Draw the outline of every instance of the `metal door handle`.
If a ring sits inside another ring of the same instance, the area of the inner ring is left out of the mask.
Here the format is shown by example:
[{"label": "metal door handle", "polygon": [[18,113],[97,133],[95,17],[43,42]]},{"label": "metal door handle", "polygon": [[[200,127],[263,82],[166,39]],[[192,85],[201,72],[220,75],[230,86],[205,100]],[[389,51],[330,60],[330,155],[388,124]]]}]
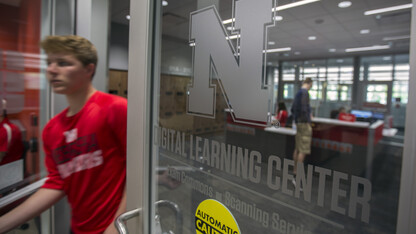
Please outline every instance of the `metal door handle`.
[{"label": "metal door handle", "polygon": [[[124,213],[117,217],[115,221],[115,225],[117,229],[120,234],[128,234],[127,228],[125,224],[126,221],[134,217],[139,216],[142,210],[143,209],[139,208]],[[178,232],[176,233],[182,233],[182,229],[183,219],[182,213],[178,205],[175,203],[171,201],[165,200],[160,200],[154,203],[158,207],[167,207],[175,211],[176,221],[176,228]],[[157,214],[155,218],[157,224],[161,229],[160,224],[160,218]],[[171,231],[169,231],[169,233],[174,233]]]},{"label": "metal door handle", "polygon": [[127,228],[125,224],[125,220],[126,222],[127,220],[140,215],[142,209],[140,208],[129,211],[128,211],[122,214],[116,218],[115,225],[117,229],[120,234],[128,234]]}]

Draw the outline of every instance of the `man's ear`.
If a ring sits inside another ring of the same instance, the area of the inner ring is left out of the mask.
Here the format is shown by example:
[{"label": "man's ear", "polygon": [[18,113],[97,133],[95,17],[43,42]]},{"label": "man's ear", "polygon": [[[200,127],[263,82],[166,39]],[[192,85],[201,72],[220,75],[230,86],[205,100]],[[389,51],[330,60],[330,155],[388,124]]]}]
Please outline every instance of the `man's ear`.
[{"label": "man's ear", "polygon": [[89,73],[91,78],[92,78],[93,74],[94,76],[95,70],[96,65],[92,63],[91,63],[86,66],[84,67],[86,68],[88,73]]}]

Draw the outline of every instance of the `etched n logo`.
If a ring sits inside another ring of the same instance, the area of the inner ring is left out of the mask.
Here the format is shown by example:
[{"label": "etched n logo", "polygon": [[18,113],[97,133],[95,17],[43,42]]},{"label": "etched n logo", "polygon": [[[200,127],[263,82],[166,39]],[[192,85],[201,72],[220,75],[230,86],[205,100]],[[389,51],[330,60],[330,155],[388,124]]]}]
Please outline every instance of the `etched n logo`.
[{"label": "etched n logo", "polygon": [[274,26],[274,13],[271,9],[275,7],[275,0],[233,0],[233,16],[235,20],[232,26],[234,30],[231,35],[239,35],[237,40],[236,47],[233,45],[221,20],[215,6],[210,7],[191,13],[190,22],[190,42],[194,43],[193,58],[193,76],[192,83],[188,87],[188,93],[187,112],[194,115],[215,118],[216,87],[212,79],[217,78],[221,90],[224,95],[234,120],[238,122],[262,125],[266,125],[271,105],[269,97],[272,92],[266,84],[266,58],[267,34],[268,28]]}]

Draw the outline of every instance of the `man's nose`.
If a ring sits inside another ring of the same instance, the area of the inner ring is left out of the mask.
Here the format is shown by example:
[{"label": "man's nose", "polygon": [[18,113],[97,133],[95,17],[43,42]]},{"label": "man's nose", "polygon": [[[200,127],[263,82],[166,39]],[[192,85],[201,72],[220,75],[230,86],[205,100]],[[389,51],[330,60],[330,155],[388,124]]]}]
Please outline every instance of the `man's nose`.
[{"label": "man's nose", "polygon": [[56,63],[49,63],[47,67],[46,71],[50,73],[54,73],[58,70],[57,69]]}]

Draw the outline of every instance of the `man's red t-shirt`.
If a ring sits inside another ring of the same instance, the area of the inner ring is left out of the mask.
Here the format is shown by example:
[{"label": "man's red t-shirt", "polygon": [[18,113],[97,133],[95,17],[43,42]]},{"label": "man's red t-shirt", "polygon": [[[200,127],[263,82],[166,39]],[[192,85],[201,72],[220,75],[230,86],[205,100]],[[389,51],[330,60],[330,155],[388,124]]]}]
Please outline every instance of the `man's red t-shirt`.
[{"label": "man's red t-shirt", "polygon": [[49,121],[43,131],[43,142],[46,155],[45,161],[49,174],[43,188],[55,189],[65,191],[72,210],[71,228],[74,233],[102,233],[113,221],[121,200],[125,186],[126,172],[126,133],[127,111],[127,99],[97,91],[89,99],[80,112],[73,116],[67,117],[68,108]]},{"label": "man's red t-shirt", "polygon": [[22,158],[23,154],[23,150],[22,135],[19,127],[9,121],[7,117],[0,122],[0,152],[6,152],[6,153],[3,159],[0,163],[2,165],[12,162],[16,161]]}]

